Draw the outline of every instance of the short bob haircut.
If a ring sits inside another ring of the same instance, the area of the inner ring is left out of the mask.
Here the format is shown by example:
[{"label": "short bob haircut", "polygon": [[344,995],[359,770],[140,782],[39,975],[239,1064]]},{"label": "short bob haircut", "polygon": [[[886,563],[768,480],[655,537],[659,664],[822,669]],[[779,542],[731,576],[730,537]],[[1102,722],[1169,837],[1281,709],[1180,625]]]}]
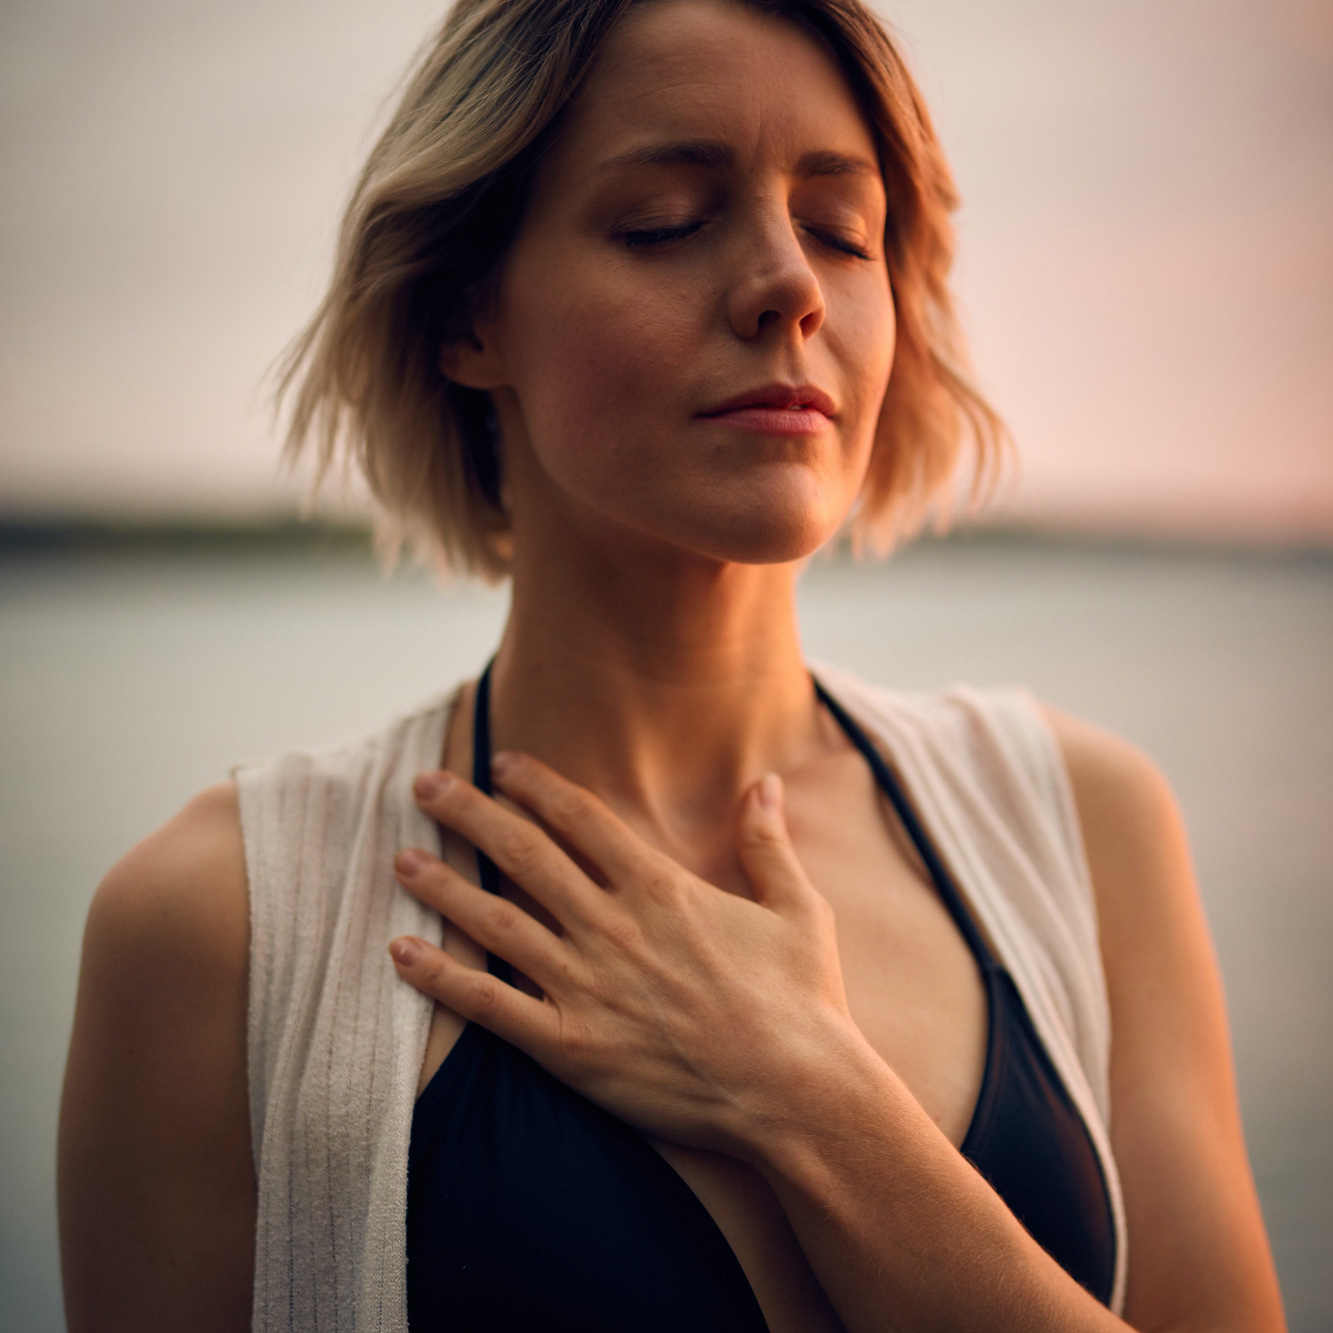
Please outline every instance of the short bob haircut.
[{"label": "short bob haircut", "polygon": [[[291,461],[313,446],[321,478],[337,462],[359,466],[378,505],[377,535],[392,559],[405,541],[434,563],[494,580],[508,572],[511,546],[501,447],[487,394],[449,381],[438,367],[443,342],[466,333],[520,226],[535,165],[621,14],[641,0],[458,0],[410,73],[400,103],[361,173],[341,224],[332,283],[320,307],[279,366],[279,397],[295,391],[286,448]],[[993,477],[1006,441],[1003,424],[968,380],[963,344],[947,283],[953,252],[954,183],[922,98],[885,27],[861,0],[734,0],[803,25],[837,58],[876,136],[887,197],[886,254],[897,319],[896,354],[866,477],[848,526],[853,549],[881,552],[951,505],[951,483],[964,437],[974,445],[973,499]]]}]

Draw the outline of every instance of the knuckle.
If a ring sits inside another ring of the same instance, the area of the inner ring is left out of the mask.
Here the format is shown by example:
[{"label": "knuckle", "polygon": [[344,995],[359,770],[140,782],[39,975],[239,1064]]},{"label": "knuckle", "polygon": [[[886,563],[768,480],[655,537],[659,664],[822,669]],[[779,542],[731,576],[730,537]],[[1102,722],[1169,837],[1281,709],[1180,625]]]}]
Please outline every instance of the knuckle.
[{"label": "knuckle", "polygon": [[517,874],[521,874],[532,869],[537,861],[537,851],[532,835],[526,828],[509,827],[500,832],[495,843],[496,859]]},{"label": "knuckle", "polygon": [[449,982],[451,974],[443,951],[431,951],[421,964],[424,975],[424,982],[427,988],[437,993],[443,991]]},{"label": "knuckle", "polygon": [[441,811],[455,812],[465,808],[469,792],[468,786],[458,780],[449,780],[433,790],[430,800],[431,806]]},{"label": "knuckle", "polygon": [[448,867],[441,865],[431,865],[420,871],[413,886],[413,892],[439,911],[448,901],[454,886],[450,876]]},{"label": "knuckle", "polygon": [[671,865],[665,858],[654,854],[647,857],[634,869],[634,885],[644,892],[654,897],[670,893],[675,886],[675,879]]},{"label": "knuckle", "polygon": [[833,906],[829,899],[816,890],[812,890],[809,896],[812,911],[820,923],[832,929],[836,922],[836,914]]},{"label": "knuckle", "polygon": [[753,846],[759,848],[773,848],[783,846],[783,841],[778,832],[772,825],[765,823],[750,823],[744,828],[743,837]]},{"label": "knuckle", "polygon": [[807,907],[816,929],[825,935],[832,936],[836,935],[836,914],[831,903],[823,894],[812,889],[807,895]]},{"label": "knuckle", "polygon": [[[503,765],[502,772],[506,779],[512,776],[529,776],[534,770],[532,757],[522,750],[504,750],[503,755]],[[501,762],[498,754],[496,760],[497,765]]]},{"label": "knuckle", "polygon": [[517,932],[519,925],[517,910],[507,900],[497,899],[487,903],[481,914],[479,925],[489,938],[510,938]]},{"label": "knuckle", "polygon": [[465,1007],[470,1014],[482,1018],[495,1012],[498,1007],[499,998],[494,979],[485,973],[477,972],[463,984],[463,998]]},{"label": "knuckle", "polygon": [[643,929],[639,922],[632,917],[616,914],[605,923],[604,929],[607,940],[620,951],[633,954],[638,951],[642,945],[644,937]]},{"label": "knuckle", "polygon": [[652,865],[644,871],[642,878],[643,889],[657,902],[668,904],[677,904],[684,898],[684,889],[679,876],[667,865]]},{"label": "knuckle", "polygon": [[565,826],[580,826],[587,823],[592,814],[591,801],[584,793],[571,789],[562,789],[554,795],[550,803],[551,814],[554,820]]},{"label": "knuckle", "polygon": [[565,1056],[577,1062],[583,1063],[593,1050],[595,1045],[592,1030],[586,1022],[576,1021],[567,1021],[561,1025],[559,1036],[559,1045]]}]

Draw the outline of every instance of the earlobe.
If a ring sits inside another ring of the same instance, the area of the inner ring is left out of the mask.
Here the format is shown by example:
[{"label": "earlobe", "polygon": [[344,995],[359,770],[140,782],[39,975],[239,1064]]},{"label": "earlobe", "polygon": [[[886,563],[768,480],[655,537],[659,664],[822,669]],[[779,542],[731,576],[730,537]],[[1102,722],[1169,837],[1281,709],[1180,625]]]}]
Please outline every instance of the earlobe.
[{"label": "earlobe", "polygon": [[465,387],[483,390],[492,390],[506,383],[503,360],[490,338],[481,333],[471,331],[465,334],[445,341],[441,345],[437,364],[440,371],[446,378]]}]

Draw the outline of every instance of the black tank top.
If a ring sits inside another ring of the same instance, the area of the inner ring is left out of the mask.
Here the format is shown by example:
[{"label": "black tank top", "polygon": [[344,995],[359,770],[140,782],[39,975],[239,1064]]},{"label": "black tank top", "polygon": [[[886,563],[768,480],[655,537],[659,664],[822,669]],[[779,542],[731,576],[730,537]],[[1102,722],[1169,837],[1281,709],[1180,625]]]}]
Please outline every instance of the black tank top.
[{"label": "black tank top", "polygon": [[[470,1022],[416,1103],[412,1121],[408,1171],[407,1268],[409,1326],[415,1333],[492,1333],[507,1329],[564,1333],[766,1333],[767,1325],[741,1266],[710,1214],[680,1176],[639,1133],[551,1076],[526,1054]],[[890,769],[856,723],[816,682],[817,695],[869,764],[882,791],[891,802],[980,968],[988,1001],[988,1047],[979,1099],[961,1150],[1049,1254],[1104,1304],[1111,1298],[1116,1245],[1106,1184],[1088,1133],[1042,1045],[1010,976],[993,956]],[[490,792],[489,666],[475,693],[473,783]],[[498,893],[500,880],[494,863],[478,854],[482,886]],[[509,965],[491,956],[489,970],[507,981]]]}]

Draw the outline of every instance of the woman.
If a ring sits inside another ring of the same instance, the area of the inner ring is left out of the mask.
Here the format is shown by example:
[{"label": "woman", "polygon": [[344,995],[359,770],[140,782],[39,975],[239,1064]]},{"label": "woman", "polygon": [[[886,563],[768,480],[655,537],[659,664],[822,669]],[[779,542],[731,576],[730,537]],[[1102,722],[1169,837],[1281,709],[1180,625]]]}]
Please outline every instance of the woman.
[{"label": "woman", "polygon": [[62,1228],[70,1328],[961,1329],[1280,1329],[1280,1305],[1239,1127],[1220,990],[1174,803],[1151,764],[1128,746],[1016,694],[894,695],[803,662],[791,596],[801,562],[845,527],[872,544],[911,526],[947,484],[964,427],[991,461],[999,425],[965,381],[947,293],[949,177],[918,95],[883,30],[855,0],[462,1],[428,52],[352,198],[331,293],[288,366],[299,387],[292,439],[349,443],[393,525],[465,569],[513,577],[512,615],[486,674],[357,745],[240,769],[113,868],[92,906],[60,1131]]}]

